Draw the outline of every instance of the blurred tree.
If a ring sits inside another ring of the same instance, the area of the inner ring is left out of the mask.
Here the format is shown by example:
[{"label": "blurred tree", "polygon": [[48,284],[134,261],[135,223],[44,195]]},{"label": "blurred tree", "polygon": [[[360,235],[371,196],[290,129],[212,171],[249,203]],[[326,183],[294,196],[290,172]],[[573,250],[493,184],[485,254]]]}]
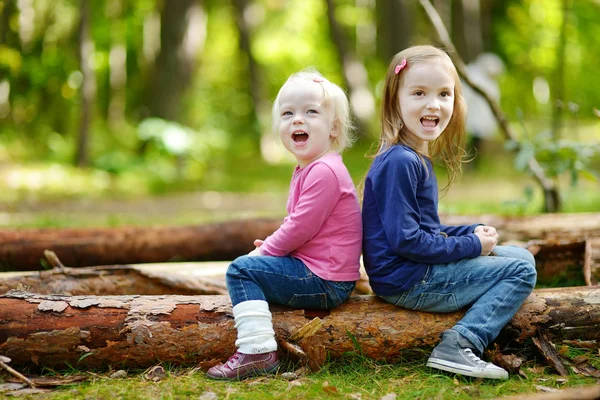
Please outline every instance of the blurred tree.
[{"label": "blurred tree", "polygon": [[377,40],[376,44],[378,57],[387,63],[395,54],[411,45],[415,28],[413,23],[415,16],[415,9],[416,2],[413,0],[381,0],[375,2],[375,9],[377,36]]},{"label": "blurred tree", "polygon": [[190,87],[197,62],[197,56],[203,44],[194,42],[194,29],[204,29],[195,25],[195,23],[203,23],[204,18],[195,18],[196,14],[204,14],[200,0],[179,0],[172,2],[164,0],[160,2],[160,49],[151,76],[147,82],[147,92],[146,101],[150,116],[175,121],[181,121],[181,104],[186,91]]},{"label": "blurred tree", "polygon": [[92,57],[94,50],[94,43],[90,34],[91,14],[91,5],[89,0],[80,0],[79,46],[79,54],[80,68],[82,73],[81,96],[81,115],[75,163],[80,167],[86,167],[89,162],[89,151],[88,147],[90,134],[89,130],[93,114],[93,107],[96,90],[96,79],[94,70],[91,65]]},{"label": "blurred tree", "polygon": [[369,133],[369,125],[374,115],[375,107],[375,101],[369,86],[367,71],[363,61],[359,60],[347,44],[347,40],[336,18],[336,6],[333,0],[326,0],[327,6],[327,14],[329,25],[329,29],[331,40],[334,45],[337,52],[338,60],[342,69],[343,73],[344,84],[348,91],[348,95],[353,113],[356,118],[358,135],[366,137]]},{"label": "blurred tree", "polygon": [[259,66],[253,54],[251,47],[251,16],[248,0],[233,0],[233,4],[235,8],[235,18],[239,36],[238,41],[239,49],[241,54],[245,59],[247,67],[246,72],[249,93],[252,100],[249,115],[251,123],[250,133],[255,136],[255,140],[251,141],[258,147],[262,130],[259,117],[260,113],[265,113],[268,108],[265,103],[262,93],[262,79]]}]

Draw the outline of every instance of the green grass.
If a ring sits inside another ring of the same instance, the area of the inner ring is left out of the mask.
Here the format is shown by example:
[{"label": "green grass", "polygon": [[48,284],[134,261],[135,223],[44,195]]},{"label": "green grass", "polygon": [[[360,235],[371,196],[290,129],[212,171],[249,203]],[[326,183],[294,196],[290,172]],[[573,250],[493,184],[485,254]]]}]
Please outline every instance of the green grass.
[{"label": "green grass", "polygon": [[[212,391],[219,399],[251,399],[255,400],[284,399],[379,399],[387,394],[395,393],[399,399],[489,399],[501,396],[536,392],[536,385],[558,389],[597,384],[597,379],[572,374],[563,379],[549,368],[533,361],[526,362],[521,368],[524,376],[512,374],[508,381],[478,379],[437,372],[424,366],[425,355],[394,364],[376,362],[358,355],[350,354],[343,358],[327,364],[318,372],[306,374],[293,380],[287,380],[280,376],[255,378],[240,382],[221,382],[206,378],[203,371],[193,368],[174,367],[166,368],[167,375],[157,383],[146,379],[143,371],[130,371],[127,379],[110,379],[108,373],[90,374],[90,379],[86,383],[61,387],[46,395],[36,395],[35,399],[174,399],[197,398]],[[600,367],[600,357],[592,351],[576,349],[571,355],[587,355],[596,367]],[[293,371],[295,366],[285,362],[283,369]],[[86,373],[82,371],[70,371],[70,373]]]}]

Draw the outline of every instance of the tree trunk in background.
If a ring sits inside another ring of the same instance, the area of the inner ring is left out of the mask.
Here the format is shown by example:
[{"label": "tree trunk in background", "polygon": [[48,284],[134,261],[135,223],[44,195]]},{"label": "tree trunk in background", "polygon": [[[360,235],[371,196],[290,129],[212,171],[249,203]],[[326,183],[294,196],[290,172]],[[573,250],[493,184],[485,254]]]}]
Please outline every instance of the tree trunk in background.
[{"label": "tree trunk in background", "polygon": [[387,64],[396,53],[408,47],[412,44],[413,33],[415,29],[413,23],[415,15],[413,1],[408,4],[406,0],[388,0],[375,2],[376,33],[377,37],[376,42],[377,52],[377,56]]},{"label": "tree trunk in background", "polygon": [[[0,297],[0,354],[12,358],[11,366],[49,367],[106,368],[115,365],[132,368],[145,368],[160,362],[199,365],[204,368],[226,360],[235,350],[236,333],[228,296],[119,296],[113,297],[40,295],[24,292],[11,292]],[[373,296],[356,296],[332,311],[295,310],[276,306],[271,307],[277,340],[285,349],[291,335],[318,316],[323,324],[312,334],[295,341],[308,357],[309,366],[317,370],[328,358],[335,359],[360,348],[361,356],[391,362],[407,357],[405,350],[430,348],[438,342],[440,333],[454,325],[464,315],[464,311],[445,314],[420,312],[402,309]],[[521,342],[536,335],[541,328],[553,339],[600,340],[600,288],[572,288],[535,290],[503,330],[496,341],[501,345],[513,340]]]},{"label": "tree trunk in background", "polygon": [[254,249],[253,241],[258,238],[265,238],[279,228],[282,219],[251,219],[196,226],[162,227],[134,227],[83,229],[29,229],[0,231],[0,271],[14,271],[39,270],[46,249],[53,251],[66,266],[73,267],[120,264],[149,263],[175,261],[231,260]]},{"label": "tree trunk in background", "polygon": [[467,54],[467,46],[465,37],[464,22],[465,24],[464,15],[463,0],[450,0],[451,4],[451,26],[449,29],[451,39],[458,53],[467,64],[470,61],[466,58]]},{"label": "tree trunk in background", "polygon": [[90,126],[93,115],[93,106],[95,98],[96,88],[96,80],[95,73],[91,65],[91,57],[94,52],[94,43],[91,37],[91,4],[90,0],[80,0],[79,48],[79,61],[82,74],[81,96],[81,118],[79,128],[79,134],[77,144],[76,160],[76,165],[83,168],[89,164],[89,147]]},{"label": "tree trunk in background", "polygon": [[120,0],[113,0],[110,7],[106,7],[106,16],[111,25],[111,44],[109,54],[109,81],[105,117],[111,130],[116,133],[123,125],[125,121],[126,99],[127,69],[127,32],[124,8],[126,5]]},{"label": "tree trunk in background", "polygon": [[497,39],[493,30],[493,24],[494,14],[497,10],[498,6],[498,0],[485,0],[480,2],[481,12],[481,29],[483,52],[494,52],[495,46],[497,42]]},{"label": "tree trunk in background", "polygon": [[[0,271],[15,271],[38,270],[46,249],[53,250],[66,266],[71,267],[174,261],[230,260],[251,250],[253,239],[264,238],[280,227],[281,219],[270,219],[256,218],[230,221],[214,224],[191,226],[153,227],[85,228],[7,229],[0,229]],[[476,222],[496,227],[502,242],[513,241],[526,242],[532,240],[567,241],[583,241],[600,236],[600,213],[579,213],[575,214],[548,214],[524,217],[507,217],[490,215],[472,216],[441,215],[442,222],[449,225],[464,225]]]},{"label": "tree trunk in background", "polygon": [[10,30],[9,23],[11,19],[16,11],[16,1],[9,1],[4,2],[4,4],[0,11],[0,44],[8,44],[14,40],[9,40],[9,37],[16,39],[16,35]]},{"label": "tree trunk in background", "polygon": [[191,85],[193,73],[196,65],[196,53],[189,51],[185,42],[192,13],[198,2],[197,0],[185,0],[169,1],[165,0],[162,4],[160,31],[160,51],[157,57],[152,77],[149,81],[147,104],[150,116],[179,122],[182,99],[186,91]]},{"label": "tree trunk in background", "polygon": [[559,36],[559,39],[556,50],[556,58],[557,62],[554,74],[554,80],[552,83],[552,96],[551,100],[552,108],[552,138],[555,143],[561,138],[562,120],[562,116],[564,111],[568,106],[565,94],[565,81],[564,77],[565,63],[565,55],[567,39],[567,27],[571,4],[569,0],[562,0],[562,23]]},{"label": "tree trunk in background", "polygon": [[235,8],[235,18],[239,36],[239,48],[241,53],[246,56],[247,66],[247,72],[246,79],[248,83],[248,89],[252,102],[250,112],[250,119],[252,123],[252,131],[256,140],[252,142],[258,147],[260,142],[260,138],[263,130],[260,121],[260,115],[265,112],[268,108],[264,103],[260,84],[262,80],[259,67],[253,55],[251,47],[251,30],[245,14],[248,4],[248,0],[233,0],[233,4]]},{"label": "tree trunk in background", "polygon": [[483,42],[481,24],[481,7],[480,0],[463,0],[464,30],[464,35],[466,47],[465,50],[466,62],[468,63],[474,60],[483,50]]},{"label": "tree trunk in background", "polygon": [[369,132],[369,123],[375,112],[375,101],[369,87],[367,71],[365,67],[349,49],[344,35],[335,17],[335,5],[333,0],[326,0],[327,6],[327,14],[331,39],[337,51],[338,59],[343,72],[344,84],[347,90],[350,103],[357,125],[358,136],[363,137],[367,136]]}]

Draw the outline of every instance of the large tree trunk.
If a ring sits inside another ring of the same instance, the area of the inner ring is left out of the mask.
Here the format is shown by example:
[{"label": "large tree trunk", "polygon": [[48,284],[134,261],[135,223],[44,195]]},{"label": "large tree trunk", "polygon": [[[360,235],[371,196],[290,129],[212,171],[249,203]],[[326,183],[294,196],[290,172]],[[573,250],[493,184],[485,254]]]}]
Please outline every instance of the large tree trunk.
[{"label": "large tree trunk", "polygon": [[66,266],[73,267],[119,264],[147,263],[175,261],[231,260],[252,250],[254,239],[263,239],[275,231],[281,224],[281,219],[249,219],[198,226],[168,227],[136,227],[77,229],[40,229],[0,230],[0,271],[23,271],[40,269],[40,261],[44,256],[44,250],[48,249],[54,251]]},{"label": "large tree trunk", "polygon": [[[236,334],[229,298],[225,296],[121,296],[113,297],[41,295],[14,291],[0,297],[0,354],[10,357],[14,366],[62,367],[68,365],[80,368],[105,368],[111,366],[142,368],[161,362],[180,364],[199,364],[204,368],[224,360],[234,351]],[[304,352],[312,368],[317,368],[324,363],[327,355],[334,359],[360,348],[361,354],[372,359],[395,361],[401,358],[404,350],[433,346],[438,340],[439,333],[455,324],[463,315],[463,311],[447,314],[425,313],[401,309],[372,296],[355,296],[338,308],[329,312],[272,307],[274,325],[278,341],[283,348],[290,349],[295,344]],[[600,288],[573,288],[535,290],[511,321],[503,330],[497,342],[511,340],[522,341],[533,336],[541,328],[550,338],[600,340]],[[296,335],[314,317],[322,318],[312,334]],[[294,344],[293,336],[301,336]]]}]

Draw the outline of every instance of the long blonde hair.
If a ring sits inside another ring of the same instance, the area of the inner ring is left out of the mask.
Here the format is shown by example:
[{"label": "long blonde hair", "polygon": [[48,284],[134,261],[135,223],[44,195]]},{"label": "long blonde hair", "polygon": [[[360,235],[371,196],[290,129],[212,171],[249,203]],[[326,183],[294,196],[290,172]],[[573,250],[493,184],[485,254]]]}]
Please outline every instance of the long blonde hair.
[{"label": "long blonde hair", "polygon": [[[399,91],[404,81],[405,71],[415,65],[434,60],[439,60],[445,66],[455,82],[454,93],[454,109],[450,120],[442,135],[428,144],[428,154],[423,154],[416,149],[414,149],[423,159],[428,158],[442,162],[446,167],[448,175],[448,183],[443,190],[447,190],[462,172],[462,164],[466,155],[465,146],[466,135],[465,130],[467,107],[462,92],[462,85],[456,69],[450,57],[443,50],[427,45],[410,47],[398,53],[392,58],[387,71],[382,98],[380,123],[381,121],[381,133],[376,153],[372,157],[383,153],[396,144],[402,144],[410,147],[404,122],[401,116],[399,97]],[[395,69],[405,58],[407,66],[397,74]]]}]

